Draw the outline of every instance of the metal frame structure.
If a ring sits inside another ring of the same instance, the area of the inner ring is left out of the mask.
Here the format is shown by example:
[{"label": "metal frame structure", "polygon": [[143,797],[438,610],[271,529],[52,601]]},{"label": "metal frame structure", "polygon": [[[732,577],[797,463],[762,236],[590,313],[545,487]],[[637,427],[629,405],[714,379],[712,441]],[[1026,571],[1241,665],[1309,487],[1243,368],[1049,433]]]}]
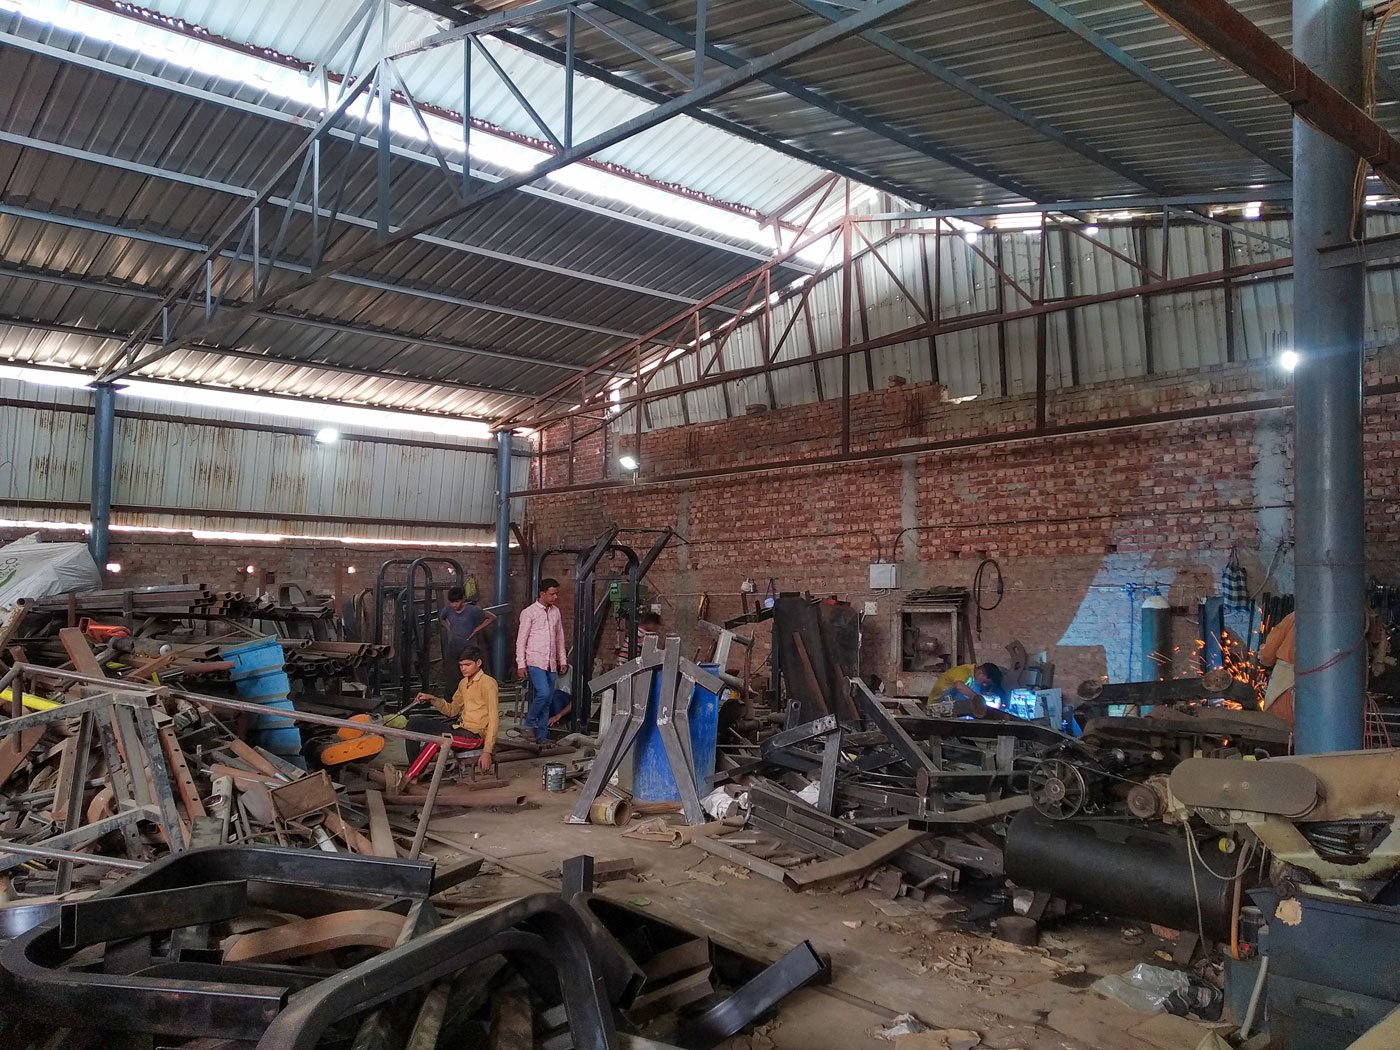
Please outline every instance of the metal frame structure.
[{"label": "metal frame structure", "polygon": [[[1173,269],[1169,238],[1161,238],[1161,252],[1149,252],[1146,239],[1139,239],[1136,258],[1087,233],[1081,219],[1054,220],[1042,212],[1039,234],[1041,258],[1036,282],[1029,287],[1008,272],[995,247],[988,251],[944,215],[913,214],[884,213],[847,216],[819,231],[806,230],[784,253],[717,290],[710,298],[740,301],[741,314],[710,328],[704,302],[676,315],[599,362],[597,373],[585,371],[555,385],[531,403],[496,420],[497,427],[531,426],[542,432],[532,490],[517,495],[577,489],[572,468],[573,448],[599,426],[632,427],[638,447],[652,402],[681,395],[682,412],[688,417],[684,394],[719,386],[729,415],[735,414],[726,383],[760,375],[768,382],[770,407],[777,407],[771,377],[782,369],[811,368],[819,397],[842,401],[842,428],[838,459],[851,456],[852,359],[864,353],[870,388],[870,352],[905,343],[927,344],[932,377],[938,379],[937,339],[953,333],[1028,319],[1042,321],[1052,314],[1115,301],[1218,288],[1238,288],[1245,280],[1266,280],[1291,268],[1292,257],[1281,257],[1179,277],[1167,276]],[[941,279],[936,264],[917,274],[900,274],[890,260],[902,240],[911,238],[933,241],[932,259],[941,259],[944,240],[966,245],[986,280],[995,284],[998,308],[974,313],[946,314],[936,293]],[[1060,295],[1051,294],[1047,278],[1051,263],[1071,249],[1101,254],[1105,262],[1129,267],[1140,279],[1117,289],[1079,295],[1068,285]],[[856,268],[864,260],[873,260],[919,319],[917,323],[879,336],[869,336],[867,289]],[[773,276],[788,256],[822,243],[840,260],[800,287],[780,288]],[[841,302],[840,341],[830,349],[815,349],[810,298],[823,280],[836,283],[829,296]],[[1021,436],[1057,433],[1048,415],[1048,356],[1046,324],[1037,327],[1036,426]],[[725,362],[725,345],[741,326],[756,326],[764,350],[762,363],[742,366]],[[1159,205],[1159,219],[1147,214],[1132,224],[1140,230],[1166,229],[1174,220],[1220,224],[1168,201]],[[688,362],[696,378],[662,387],[657,381],[663,363],[678,373]],[[820,363],[839,360],[842,367],[840,392],[825,389]],[[808,332],[809,353],[783,356],[799,324]],[[1261,237],[1277,248],[1278,240],[1230,226],[1233,236]],[[546,466],[559,456],[565,458],[564,476]],[[1077,374],[1078,365],[1071,326],[1070,369]],[[788,463],[747,464],[745,469],[768,469]],[[625,386],[615,377],[629,371]]]},{"label": "metal frame structure", "polygon": [[[24,216],[179,247],[193,255],[163,290],[127,289],[158,298],[134,331],[102,333],[123,343],[97,370],[103,382],[131,375],[182,349],[281,363],[276,357],[238,349],[254,318],[368,336],[591,374],[584,365],[537,360],[521,353],[320,318],[292,298],[323,279],[637,341],[657,338],[368,277],[353,271],[411,241],[687,305],[711,328],[744,319],[735,295],[702,299],[471,245],[435,231],[443,223],[516,188],[759,258],[766,254],[568,197],[534,183],[542,176],[620,142],[681,113],[927,209],[940,203],[869,171],[855,170],[807,141],[795,144],[726,116],[725,95],[755,80],[907,154],[929,159],[1051,209],[1191,206],[1232,197],[1231,193],[1175,194],[1145,172],[907,45],[878,26],[883,20],[913,11],[918,0],[876,0],[858,5],[792,0],[816,28],[770,54],[749,54],[740,39],[722,39],[706,27],[721,20],[707,0],[659,12],[627,0],[537,0],[480,18],[441,0],[413,2],[455,26],[406,45],[390,46],[386,0],[364,0],[332,50],[353,55],[343,75],[275,53],[270,58],[320,77],[326,114],[259,190],[7,132],[0,133],[0,143],[231,195],[245,202],[237,218],[209,244],[35,211]],[[942,143],[881,118],[866,104],[818,89],[781,68],[846,38],[854,38],[1151,195],[1064,202],[1001,171],[972,160],[955,144]],[[435,141],[427,117],[456,121],[469,150],[473,132],[512,135],[472,114],[472,66],[512,97],[536,133],[528,139],[544,159],[525,172],[501,173],[462,163],[460,151]],[[1029,7],[1236,145],[1286,176],[1290,163],[1051,0],[1025,0]],[[2,44],[286,124],[304,123],[291,114],[5,33]],[[584,142],[574,142],[574,86],[581,76],[602,81],[655,106]],[[399,63],[442,48],[459,48],[462,56],[461,109],[455,112],[414,99]],[[563,66],[562,124],[542,118],[550,99],[515,82],[482,42],[491,36]],[[765,218],[774,228],[783,265],[805,273],[811,266],[782,243],[800,238],[806,226],[788,216],[799,204],[830,195],[836,183],[830,174]],[[1329,102],[1314,119],[1373,137],[1366,155],[1387,167],[1393,144],[1368,117],[1336,111]],[[389,164],[401,156],[437,170],[441,181],[409,200],[390,185]],[[625,49],[650,75],[618,75],[583,57],[601,44]],[[422,149],[408,148],[385,131],[391,110],[410,119],[427,138]],[[1276,199],[1287,187],[1269,185],[1243,193],[1251,199]],[[385,369],[385,377],[429,384],[435,379]],[[863,341],[828,353],[844,355],[875,348]],[[284,359],[287,365],[335,368],[335,363]],[[955,206],[935,210],[942,219],[972,213]],[[525,398],[533,393],[489,385],[484,389]],[[37,273],[34,280],[74,281],[70,275]],[[1153,9],[1209,7],[1193,1]],[[108,0],[85,0],[101,10],[113,9]],[[1221,272],[1200,281],[1248,276]],[[1008,310],[1003,326],[1025,312]],[[937,324],[917,337],[937,338]],[[612,357],[626,361],[630,345]],[[592,374],[610,381],[601,365]]]},{"label": "metal frame structure", "polygon": [[[570,38],[581,3],[540,0],[448,30],[406,47],[389,47],[386,0],[369,0],[354,30],[355,45],[350,67],[323,119],[199,259],[184,267],[166,295],[99,371],[99,380],[108,381],[130,375],[190,345],[234,338],[251,317],[324,278],[355,268],[498,197],[703,104],[912,6],[918,0],[879,0],[776,51],[706,80],[698,67],[691,89],[580,143],[575,141],[572,101],[575,71],[566,72],[563,127],[551,128],[480,43],[480,36],[567,10]],[[538,164],[488,185],[476,185],[469,168],[453,167],[407,90],[397,62],[443,46],[461,46],[463,66],[462,135],[468,155],[471,147],[471,65],[483,56],[554,147]],[[391,104],[396,92],[407,99],[442,176],[441,192],[427,200],[395,200],[390,186]],[[352,151],[371,134],[375,141],[374,236],[349,235],[338,221],[352,164],[321,165],[321,152],[333,128],[353,127]],[[236,287],[245,290],[241,304],[221,315],[218,310]],[[296,270],[286,268],[289,257],[298,259]],[[157,349],[142,350],[154,338]],[[368,43],[377,30],[378,47]],[[278,194],[291,181],[290,193]]]}]

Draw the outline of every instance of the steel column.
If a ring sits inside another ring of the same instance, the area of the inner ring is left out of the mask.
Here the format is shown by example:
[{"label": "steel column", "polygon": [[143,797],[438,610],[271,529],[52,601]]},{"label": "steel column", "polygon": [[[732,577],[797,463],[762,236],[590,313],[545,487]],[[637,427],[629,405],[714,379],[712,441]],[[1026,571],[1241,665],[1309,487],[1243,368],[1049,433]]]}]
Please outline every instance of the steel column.
[{"label": "steel column", "polygon": [[497,470],[498,474],[495,567],[493,605],[500,607],[493,637],[492,670],[499,681],[503,680],[509,667],[508,644],[510,618],[508,609],[510,518],[510,498],[512,481],[511,462],[512,431],[508,429],[497,431]]},{"label": "steel column", "polygon": [[[1362,355],[1364,316],[1364,268],[1357,264],[1324,268],[1318,250],[1352,240],[1352,190],[1358,155],[1302,120],[1294,118],[1294,330],[1300,361],[1296,374],[1295,414],[1296,666],[1296,752],[1311,753],[1357,749],[1362,746],[1366,679],[1362,406]],[[1351,99],[1362,97],[1362,33],[1360,0],[1293,0],[1295,56]]]},{"label": "steel column", "polygon": [[89,536],[89,550],[100,571],[108,562],[113,474],[115,413],[115,389],[111,383],[94,383],[94,399],[95,407],[92,436],[91,525]]}]

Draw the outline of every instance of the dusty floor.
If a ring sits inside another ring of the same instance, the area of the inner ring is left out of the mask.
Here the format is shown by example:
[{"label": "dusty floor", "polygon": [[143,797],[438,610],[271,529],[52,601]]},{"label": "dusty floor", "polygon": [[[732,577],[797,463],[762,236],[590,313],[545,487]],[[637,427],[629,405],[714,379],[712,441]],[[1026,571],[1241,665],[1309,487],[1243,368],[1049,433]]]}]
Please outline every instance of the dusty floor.
[{"label": "dusty floor", "polygon": [[[1148,1017],[1086,989],[1095,978],[1155,960],[1153,950],[1169,947],[1148,932],[1134,944],[1124,934],[1124,923],[1080,917],[1044,933],[1041,951],[1014,949],[990,938],[984,921],[946,913],[947,901],[921,905],[883,901],[870,891],[795,893],[778,884],[735,868],[689,845],[681,848],[623,837],[622,829],[564,824],[578,788],[554,795],[543,791],[536,763],[504,766],[502,774],[531,800],[524,810],[477,811],[435,819],[432,829],[465,847],[525,871],[543,873],[558,868],[563,858],[587,852],[597,860],[631,857],[637,861],[638,877],[605,883],[599,892],[634,904],[764,958],[773,958],[803,938],[832,957],[833,979],[829,988],[804,990],[786,1001],[764,1039],[737,1038],[728,1046],[756,1050],[848,1050],[894,1046],[873,1036],[888,1018],[909,1011],[934,1028],[974,1029],[992,1050],[1195,1050],[1208,1030],[1192,1021],[1163,1015]],[[483,903],[541,889],[527,877],[488,863],[464,894]],[[994,885],[960,893],[958,902],[987,913],[984,897]],[[457,856],[452,849],[430,843],[440,861]],[[902,1039],[905,1050],[943,1045]]]}]

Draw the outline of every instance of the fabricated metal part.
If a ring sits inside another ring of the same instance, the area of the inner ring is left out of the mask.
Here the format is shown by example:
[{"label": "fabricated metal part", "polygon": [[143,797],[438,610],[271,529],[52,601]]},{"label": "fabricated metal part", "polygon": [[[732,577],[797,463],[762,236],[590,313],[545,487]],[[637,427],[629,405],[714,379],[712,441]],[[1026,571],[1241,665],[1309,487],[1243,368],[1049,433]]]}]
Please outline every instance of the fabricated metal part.
[{"label": "fabricated metal part", "polygon": [[1333,889],[1369,900],[1400,870],[1400,749],[1371,751],[1284,757],[1255,762],[1225,759],[1190,759],[1180,764],[1169,779],[1172,794],[1208,822],[1218,825],[1242,824],[1282,862]]},{"label": "fabricated metal part", "polygon": [[1051,820],[1030,809],[1018,814],[1008,828],[1004,857],[1007,877],[1021,887],[1049,892],[1123,918],[1152,922],[1173,929],[1195,931],[1200,920],[1208,937],[1227,938],[1230,930],[1234,878],[1234,863],[1228,873],[1200,871],[1203,861],[1192,859],[1183,833],[1099,820]]},{"label": "fabricated metal part", "polygon": [[1012,915],[998,917],[994,922],[996,935],[1001,940],[1021,946],[1036,946],[1039,940],[1039,925],[1036,920],[1027,916]]},{"label": "fabricated metal part", "polygon": [[223,881],[154,892],[92,897],[83,901],[63,904],[59,910],[58,947],[69,952],[93,944],[147,935],[182,927],[226,920],[238,915],[247,905],[247,883],[243,881]]},{"label": "fabricated metal part", "polygon": [[1030,773],[1029,792],[1036,810],[1046,817],[1055,820],[1066,820],[1083,812],[1089,802],[1089,788],[1083,773],[1077,764],[1063,758],[1050,758],[1040,762]]},{"label": "fabricated metal part", "polygon": [[[343,890],[380,897],[425,899],[432,888],[433,864],[362,857],[300,849],[217,846],[170,855],[87,900],[69,904],[68,942],[80,944],[90,936],[121,937],[225,919],[241,893],[251,900],[259,887],[294,888],[302,896]],[[0,949],[0,976],[21,1013],[61,1026],[238,1039],[257,1039],[286,1002],[286,988],[273,982],[252,985],[235,981],[174,980],[137,973],[92,973],[63,968],[74,952],[63,946],[59,919],[51,919]]]},{"label": "fabricated metal part", "polygon": [[1162,801],[1157,792],[1147,784],[1133,784],[1128,790],[1126,797],[1126,804],[1130,814],[1140,820],[1148,820],[1155,819],[1161,815],[1163,810]]},{"label": "fabricated metal part", "polygon": [[557,974],[576,1050],[616,1050],[618,1045],[611,1006],[607,999],[596,945],[577,910],[554,894],[540,894],[496,906],[433,931],[294,994],[257,1043],[257,1050],[314,1050],[330,1024],[368,1010],[421,987],[431,985],[479,961],[498,954],[528,956]]},{"label": "fabricated metal part", "polygon": [[829,973],[829,964],[807,940],[797,945],[727,998],[684,1026],[675,1042],[686,1050],[709,1050],[756,1020],[789,994]]}]

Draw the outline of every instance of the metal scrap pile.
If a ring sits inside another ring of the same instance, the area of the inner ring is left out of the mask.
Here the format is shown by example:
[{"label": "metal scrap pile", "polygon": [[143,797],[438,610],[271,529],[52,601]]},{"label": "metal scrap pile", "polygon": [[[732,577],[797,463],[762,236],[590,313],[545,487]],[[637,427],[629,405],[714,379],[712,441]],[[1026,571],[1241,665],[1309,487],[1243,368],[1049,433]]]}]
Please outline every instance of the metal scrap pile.
[{"label": "metal scrap pile", "polygon": [[[305,751],[312,756],[370,741],[375,746],[359,750],[377,755],[386,738],[403,738],[438,748],[429,784],[407,783],[394,766],[352,762],[336,767],[338,783],[323,769],[314,773],[246,739],[237,731],[245,718],[265,718],[261,704],[20,663],[0,678],[0,887],[15,905],[0,905],[0,927],[9,906],[22,907],[28,898],[93,887],[108,875],[199,844],[262,843],[389,857],[419,855],[430,813],[488,805],[519,806],[523,798],[501,780],[474,776],[474,763],[440,747],[441,738],[368,722],[298,711],[278,711],[278,721],[301,725]],[[516,742],[499,749],[497,762],[535,758],[538,748]],[[469,778],[448,786],[441,783],[449,761],[462,763]]]},{"label": "metal scrap pile", "polygon": [[[1166,777],[1185,756],[1216,753],[1281,754],[1287,750],[1288,728],[1264,713],[1194,705],[1156,708],[1149,717],[1092,718],[1080,739],[961,700],[926,708],[916,703],[875,696],[860,680],[851,680],[848,705],[859,717],[827,715],[772,735],[761,744],[758,757],[726,770],[727,791],[745,794],[749,809],[745,828],[695,840],[696,847],[795,889],[849,885],[861,881],[887,896],[924,898],[933,890],[955,891],[964,875],[1004,876],[1008,830],[1030,820],[1159,824],[1167,814]],[[1178,701],[1232,688],[1227,678],[1161,683],[1159,691]]]},{"label": "metal scrap pile", "polygon": [[67,666],[74,658],[73,644],[62,632],[75,632],[97,645],[99,664],[112,664],[116,675],[147,681],[180,679],[210,681],[226,679],[231,666],[222,656],[223,648],[258,637],[276,636],[282,645],[284,670],[291,679],[321,686],[330,695],[359,690],[335,688],[391,654],[391,646],[345,639],[330,596],[310,595],[297,585],[280,585],[277,595],[212,590],[205,584],[177,584],[162,586],[106,590],[17,601],[0,626],[0,647],[18,645],[27,660],[52,666]]},{"label": "metal scrap pile", "polygon": [[[576,857],[564,864],[562,892],[538,893],[464,914],[453,900],[455,888],[478,875],[480,858],[441,871],[425,862],[333,856],[316,851],[215,846],[172,856],[85,900],[53,905],[32,917],[36,924],[0,951],[0,975],[9,1008],[0,1018],[0,1031],[16,1044],[36,1032],[70,1050],[127,1045],[128,1032],[170,1047],[278,1050],[339,1046],[392,1048],[473,1045],[611,1050],[622,1046],[707,1050],[740,1031],[797,988],[827,976],[827,962],[804,941],[768,966],[685,930],[592,895],[591,857]],[[738,989],[725,996],[716,985]]]}]

